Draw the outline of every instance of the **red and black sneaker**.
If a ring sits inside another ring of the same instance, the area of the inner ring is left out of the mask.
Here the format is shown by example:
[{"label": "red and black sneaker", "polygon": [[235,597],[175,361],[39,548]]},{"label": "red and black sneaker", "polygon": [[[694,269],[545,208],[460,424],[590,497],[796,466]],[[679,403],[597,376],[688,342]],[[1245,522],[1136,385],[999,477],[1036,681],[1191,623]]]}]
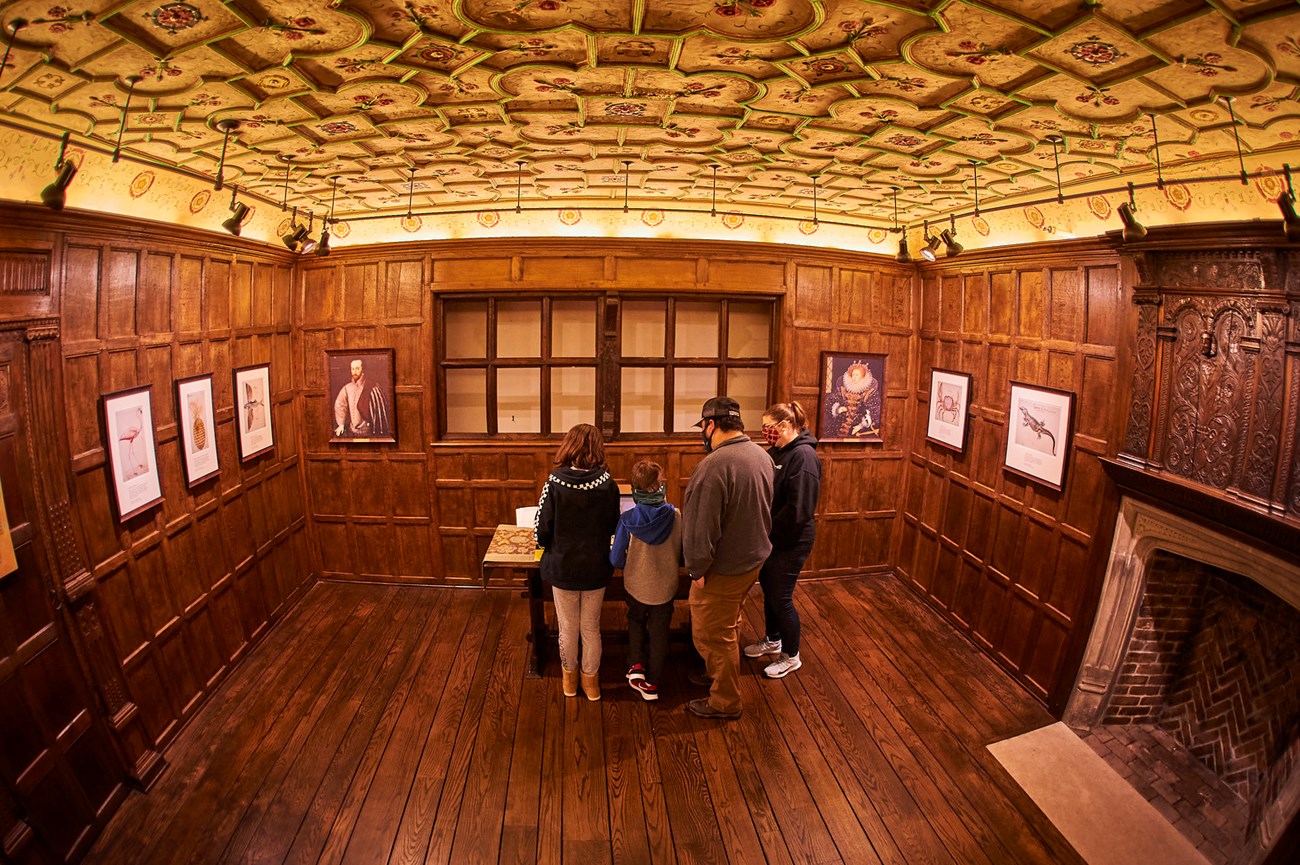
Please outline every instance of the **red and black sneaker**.
[{"label": "red and black sneaker", "polygon": [[657,686],[648,682],[643,679],[630,680],[631,687],[640,692],[643,699],[647,701],[654,701],[659,699],[659,694]]},{"label": "red and black sneaker", "polygon": [[630,666],[626,673],[626,677],[629,682],[633,682],[645,679],[645,671],[642,664],[638,663]]}]

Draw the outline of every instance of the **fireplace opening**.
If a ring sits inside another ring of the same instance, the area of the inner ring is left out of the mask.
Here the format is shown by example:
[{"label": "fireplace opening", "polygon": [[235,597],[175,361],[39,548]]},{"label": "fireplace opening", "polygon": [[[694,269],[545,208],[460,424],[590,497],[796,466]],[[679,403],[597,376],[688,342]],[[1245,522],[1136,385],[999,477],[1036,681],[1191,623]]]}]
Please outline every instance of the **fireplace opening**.
[{"label": "fireplace opening", "polygon": [[1180,830],[1210,862],[1237,865],[1260,862],[1300,806],[1300,615],[1294,600],[1299,569],[1237,539],[1224,536],[1163,511],[1124,500],[1099,612],[1080,679],[1064,720]]}]

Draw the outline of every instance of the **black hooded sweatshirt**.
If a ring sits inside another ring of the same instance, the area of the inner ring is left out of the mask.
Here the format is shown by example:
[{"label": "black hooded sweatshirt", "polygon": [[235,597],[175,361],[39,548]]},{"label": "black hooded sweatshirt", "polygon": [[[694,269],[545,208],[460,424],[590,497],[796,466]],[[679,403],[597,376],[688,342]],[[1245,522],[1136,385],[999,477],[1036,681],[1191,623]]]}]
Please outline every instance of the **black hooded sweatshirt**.
[{"label": "black hooded sweatshirt", "polygon": [[556,588],[575,591],[586,591],[607,587],[614,569],[609,559],[611,538],[619,521],[619,496],[617,487],[605,466],[585,471],[562,465],[553,469],[542,489],[535,526],[537,545],[545,550],[540,567],[542,578]]},{"label": "black hooded sweatshirt", "polygon": [[804,546],[811,547],[815,536],[815,513],[819,500],[821,473],[820,462],[815,450],[817,439],[805,430],[784,447],[767,449],[775,465],[770,539],[775,550],[789,550]]}]

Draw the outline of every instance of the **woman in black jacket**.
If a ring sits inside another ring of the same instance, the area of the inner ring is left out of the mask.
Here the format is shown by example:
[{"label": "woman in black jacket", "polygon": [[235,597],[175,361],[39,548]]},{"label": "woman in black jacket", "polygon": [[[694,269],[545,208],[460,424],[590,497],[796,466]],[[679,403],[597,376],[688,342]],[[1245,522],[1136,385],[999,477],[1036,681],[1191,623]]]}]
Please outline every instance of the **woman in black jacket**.
[{"label": "woman in black jacket", "polygon": [[743,649],[745,655],[752,658],[775,654],[778,658],[764,668],[764,674],[772,678],[781,678],[800,667],[800,621],[793,602],[793,595],[800,571],[811,550],[815,535],[815,516],[820,490],[821,468],[815,449],[818,440],[806,431],[807,418],[799,402],[773,404],[764,412],[762,429],[775,467],[770,538],[772,551],[760,570],[759,581],[763,591],[766,633],[764,639]]},{"label": "woman in black jacket", "polygon": [[611,538],[619,520],[619,493],[605,464],[605,449],[600,430],[589,424],[579,424],[568,431],[557,452],[554,467],[541,491],[535,526],[537,545],[544,550],[540,566],[541,578],[552,585],[565,697],[577,696],[579,673],[579,648],[581,644],[581,685],[589,700],[600,700],[599,669],[601,658],[600,617],[604,593],[613,571],[609,558]]}]

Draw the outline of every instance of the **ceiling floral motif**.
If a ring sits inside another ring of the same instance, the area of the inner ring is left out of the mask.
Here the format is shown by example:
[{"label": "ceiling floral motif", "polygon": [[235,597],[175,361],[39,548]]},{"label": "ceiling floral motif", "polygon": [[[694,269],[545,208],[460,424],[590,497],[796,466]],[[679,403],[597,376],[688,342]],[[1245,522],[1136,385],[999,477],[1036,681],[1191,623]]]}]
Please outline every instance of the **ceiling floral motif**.
[{"label": "ceiling floral motif", "polygon": [[707,212],[722,205],[740,214],[835,221],[879,230],[899,219],[912,225],[1012,200],[1065,187],[1152,181],[1158,158],[1165,177],[1183,183],[1239,172],[1238,149],[1273,172],[1300,153],[1300,8],[1291,0],[1102,0],[954,0],[950,2],[835,0],[320,0],[90,0],[16,0],[0,6],[0,43],[9,55],[0,75],[0,123],[45,137],[71,132],[76,145],[109,153],[116,145],[145,168],[214,178],[225,137],[216,124],[234,120],[223,170],[224,182],[263,200],[323,214],[337,178],[336,216],[348,219],[438,212],[483,213],[517,205],[586,214],[631,202],[669,221],[673,212]]}]

